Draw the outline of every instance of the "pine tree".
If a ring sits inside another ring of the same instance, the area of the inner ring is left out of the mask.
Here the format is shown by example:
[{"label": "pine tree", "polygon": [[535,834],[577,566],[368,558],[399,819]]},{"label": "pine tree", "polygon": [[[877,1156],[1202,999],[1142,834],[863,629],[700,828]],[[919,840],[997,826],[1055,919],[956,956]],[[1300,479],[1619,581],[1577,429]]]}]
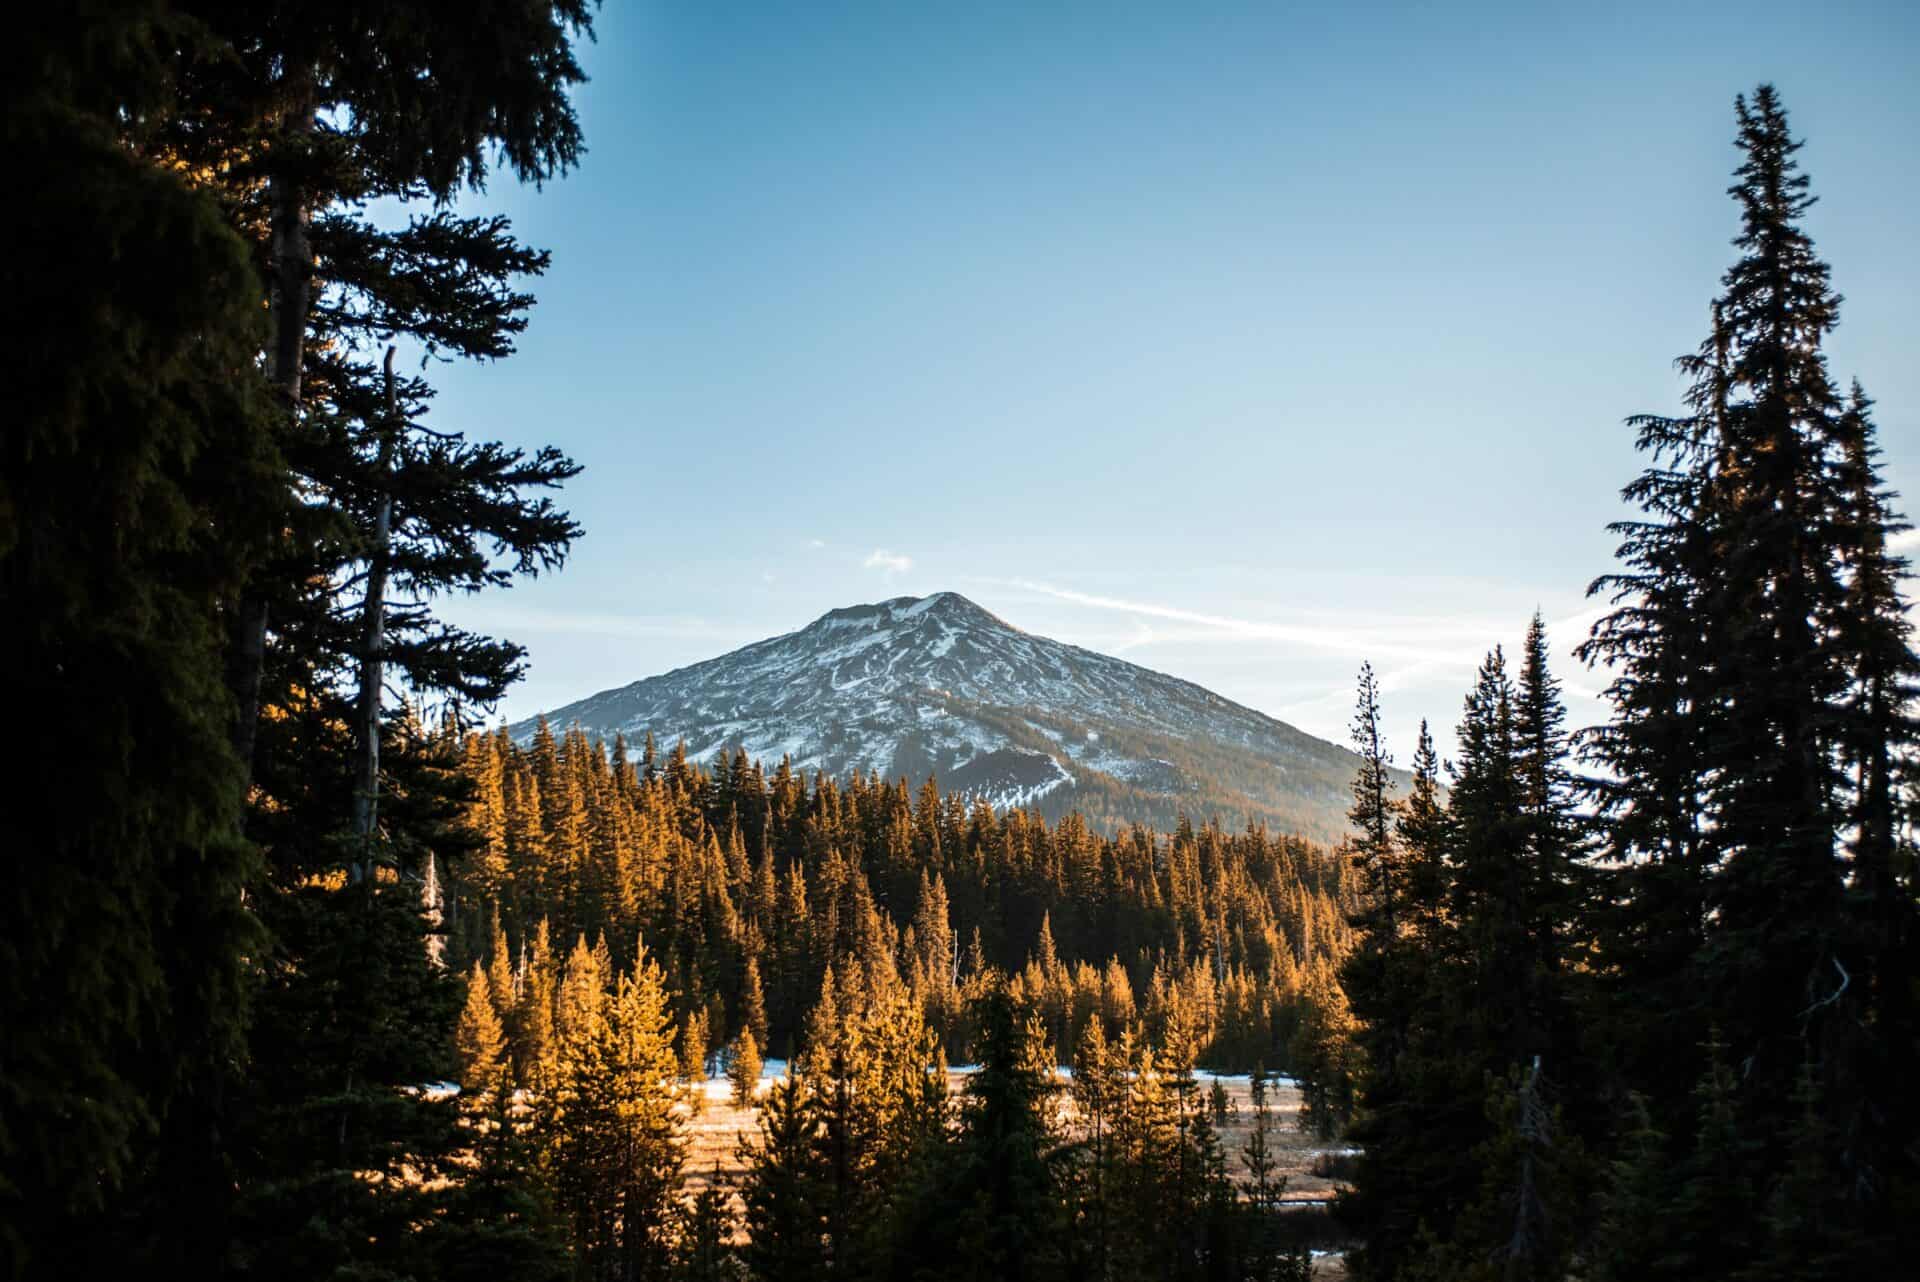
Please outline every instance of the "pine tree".
[{"label": "pine tree", "polygon": [[1329,1139],[1344,1127],[1352,1113],[1357,1063],[1355,1040],[1360,1028],[1336,979],[1324,961],[1309,967],[1302,995],[1303,1015],[1290,1047],[1291,1062],[1301,1085],[1300,1128]]},{"label": "pine tree", "polygon": [[[661,968],[641,950],[631,970],[621,975],[612,996],[598,1003],[574,999],[558,1086],[552,1158],[558,1203],[571,1223],[576,1254],[586,1277],[611,1279],[636,1277],[664,1267],[670,1257],[676,1193],[684,1155],[683,1120],[687,1091],[674,1080],[677,1068]],[[579,972],[570,960],[569,988]],[[591,959],[583,946],[573,957]]]},{"label": "pine tree", "polygon": [[1381,733],[1378,683],[1369,664],[1362,665],[1352,730],[1352,742],[1361,761],[1352,785],[1353,804],[1347,817],[1357,835],[1352,856],[1356,868],[1361,872],[1370,902],[1362,930],[1374,937],[1376,950],[1396,942],[1401,931],[1405,891],[1393,826],[1396,807],[1392,801],[1391,757],[1386,751]]},{"label": "pine tree", "polygon": [[709,1054],[709,1030],[706,1010],[697,1008],[683,1020],[680,1027],[678,1069],[680,1076],[688,1082],[699,1083],[706,1079]]},{"label": "pine tree", "polygon": [[676,1239],[671,1274],[672,1282],[736,1282],[740,1275],[738,1259],[733,1243],[735,1219],[731,1203],[731,1191],[717,1165],[705,1184],[680,1211],[681,1225]]},{"label": "pine tree", "polygon": [[1550,671],[1544,621],[1536,611],[1527,632],[1514,708],[1514,732],[1519,791],[1528,863],[1528,912],[1533,956],[1531,968],[1533,1021],[1540,1032],[1536,1050],[1557,1063],[1561,1055],[1575,1059],[1566,984],[1572,961],[1574,923],[1583,908],[1585,870],[1579,860],[1580,834],[1567,759],[1569,751],[1559,682]]},{"label": "pine tree", "polygon": [[[418,1191],[393,1182],[389,1151],[407,1145],[430,1173],[457,1137],[411,1089],[451,1051],[454,989],[412,971],[408,948],[439,949],[404,902],[467,849],[444,805],[453,779],[411,709],[381,707],[382,676],[458,697],[492,699],[516,673],[518,649],[440,625],[424,605],[388,609],[387,584],[422,598],[550,565],[572,524],[521,490],[564,479],[571,464],[413,430],[427,393],[419,379],[389,378],[372,355],[395,340],[485,360],[508,353],[530,300],[511,286],[546,260],[512,243],[502,220],[437,213],[385,231],[360,214],[370,202],[446,201],[497,165],[537,180],[569,167],[580,146],[566,92],[580,77],[568,40],[589,30],[587,6],[567,0],[508,15],[447,15],[403,3],[349,20],[228,5],[118,6],[44,18],[31,32],[8,114],[14,169],[36,192],[26,235],[43,247],[85,242],[89,253],[23,259],[8,272],[13,296],[40,318],[17,372],[0,501],[0,585],[8,617],[29,619],[8,659],[30,686],[13,704],[30,716],[45,697],[66,708],[49,750],[102,776],[57,832],[24,834],[54,882],[18,879],[25,929],[7,929],[8,1023],[31,1024],[87,1106],[72,1110],[32,1058],[7,1059],[6,1167],[37,1173],[19,1193],[42,1225],[110,1198],[114,1233],[65,1235],[125,1266],[196,1275],[254,1267],[272,1252],[224,1220],[233,1199],[265,1242],[279,1242],[275,1209],[326,1196],[352,1148],[374,1196],[311,1219],[338,1232],[281,1268],[397,1269],[459,1275],[447,1232],[392,1233],[424,1198],[467,1196],[462,1178]],[[236,1074],[250,1060],[326,1086],[312,1112],[341,1122],[331,1152]],[[412,1031],[370,1020],[363,986],[385,978]],[[366,885],[367,922],[337,911],[335,869]],[[324,921],[369,949],[360,966],[306,928]],[[267,855],[260,861],[238,839],[249,774],[260,787],[247,834]],[[45,974],[44,939],[90,964]],[[58,1149],[40,1153],[36,1116],[61,1119]],[[100,940],[66,919],[68,902],[83,902]],[[283,1019],[292,1008],[328,1013],[338,1026]],[[48,1268],[91,1276],[89,1262],[46,1260]],[[258,1014],[251,1049],[241,1039],[251,1001]],[[253,915],[286,928],[270,946]]]},{"label": "pine tree", "polygon": [[[518,1026],[519,1004],[509,947],[505,933],[500,924],[500,915],[497,909],[492,914],[492,927],[486,959],[488,994],[493,1003],[495,1014],[504,1034],[511,1041]],[[510,1078],[515,1076],[515,1066],[510,1061],[507,1066]]]},{"label": "pine tree", "polygon": [[504,1084],[508,1067],[505,1058],[505,1035],[491,995],[487,973],[476,961],[468,978],[466,999],[455,1030],[455,1044],[461,1060],[463,1087],[478,1093],[493,1092]]},{"label": "pine tree", "polygon": [[1587,1253],[1597,1282],[1630,1282],[1634,1280],[1688,1276],[1675,1270],[1673,1258],[1660,1234],[1664,1212],[1673,1194],[1668,1137],[1656,1128],[1642,1096],[1630,1095],[1623,1127],[1602,1196],[1597,1227]]},{"label": "pine tree", "polygon": [[907,1273],[977,1279],[1049,1279],[1063,1276],[1063,1210],[1053,1166],[1057,1144],[1051,1122],[1054,1082],[1038,1020],[1023,1019],[1003,986],[987,994],[975,1016],[978,1069],[968,1080],[957,1138],[934,1160],[922,1163],[912,1206],[907,1208],[896,1267]]},{"label": "pine tree", "polygon": [[758,1138],[741,1140],[741,1159],[746,1171],[741,1189],[748,1240],[743,1254],[750,1277],[766,1282],[815,1282],[828,1276],[824,1174],[819,1166],[818,1121],[810,1087],[797,1072],[772,1083],[760,1112]]},{"label": "pine tree", "polygon": [[1532,884],[1514,721],[1515,691],[1498,647],[1485,660],[1466,702],[1459,734],[1461,755],[1448,808],[1451,816],[1449,915],[1457,925],[1454,947],[1474,997],[1460,1004],[1474,1026],[1469,1054],[1484,1068],[1501,1073],[1531,1057],[1539,1034],[1530,997],[1533,989]]},{"label": "pine tree", "polygon": [[[555,0],[500,26],[511,37],[473,35],[494,25],[482,12],[465,25],[405,6],[389,6],[350,42],[315,18],[288,22],[240,6],[217,9],[206,24],[225,46],[194,85],[206,109],[166,139],[179,158],[223,177],[259,235],[269,313],[268,368],[302,478],[318,485],[363,474],[368,436],[343,429],[379,398],[377,373],[361,355],[372,335],[405,336],[432,352],[489,360],[510,353],[527,299],[499,282],[542,264],[506,238],[504,219],[455,216],[443,207],[463,186],[479,190],[496,164],[523,180],[542,181],[570,168],[582,150],[579,127],[566,95],[582,77],[569,40],[591,31],[591,14],[575,0]],[[294,605],[284,579],[255,581],[235,612],[231,682],[240,711],[234,740],[244,763],[252,759],[270,610]],[[360,212],[366,200],[434,201],[443,208],[396,229],[379,228]],[[456,630],[438,629],[446,661],[476,652]],[[284,571],[312,550],[292,547]]]},{"label": "pine tree", "polygon": [[[255,1064],[245,1103],[250,1146],[236,1155],[237,1195],[229,1271],[236,1278],[324,1278],[342,1275],[482,1278],[500,1269],[551,1277],[558,1245],[528,1163],[517,1153],[504,1089],[486,1090],[476,1076],[465,1092],[435,1086],[455,1070],[456,1029],[462,1002],[459,983],[427,963],[423,922],[410,886],[369,881],[349,885],[341,875],[333,883],[280,892],[262,904],[277,945],[256,999]],[[484,1025],[492,1006],[477,988],[466,995],[474,1018]]]},{"label": "pine tree", "polygon": [[1559,680],[1551,673],[1544,620],[1537,611],[1529,623],[1515,696],[1513,726],[1519,809],[1526,866],[1524,893],[1530,1042],[1522,1051],[1529,1076],[1553,1087],[1569,1149],[1601,1139],[1607,1126],[1600,1075],[1582,1043],[1580,1009],[1592,1004],[1583,989],[1588,948],[1585,931],[1593,876],[1585,861],[1585,823],[1577,810]]},{"label": "pine tree", "polygon": [[743,1030],[733,1047],[728,1060],[728,1070],[735,1106],[743,1108],[752,1107],[763,1066],[763,1062],[753,1030],[749,1027]]},{"label": "pine tree", "polygon": [[[1727,407],[1719,467],[1728,480],[1718,514],[1729,551],[1719,584],[1729,628],[1725,683],[1716,710],[1714,745],[1726,754],[1711,807],[1720,866],[1710,888],[1716,936],[1701,969],[1733,1055],[1752,1062],[1747,1085],[1779,1100],[1762,1133],[1773,1142],[1786,1124],[1804,1036],[1823,1043],[1838,1012],[1824,1001],[1842,982],[1834,964],[1842,889],[1829,711],[1846,686],[1846,675],[1816,631],[1816,620],[1839,592],[1828,529],[1838,504],[1830,458],[1838,410],[1820,344],[1837,320],[1837,297],[1799,222],[1811,202],[1777,94],[1762,85],[1753,101],[1738,101],[1744,161],[1732,191],[1742,209],[1741,258],[1727,274],[1718,308],[1729,339]],[[1813,1026],[1800,1017],[1811,1006]]]},{"label": "pine tree", "polygon": [[1179,1268],[1179,1242],[1161,1228],[1166,1210],[1174,1199],[1179,1143],[1172,1097],[1162,1074],[1159,1058],[1150,1045],[1137,1042],[1126,1032],[1114,1047],[1117,1067],[1128,1075],[1114,1112],[1108,1191],[1113,1212],[1108,1250],[1109,1264],[1115,1276],[1174,1276]]},{"label": "pine tree", "polygon": [[1254,1120],[1239,1156],[1248,1178],[1243,1214],[1247,1222],[1242,1250],[1244,1276],[1256,1282],[1310,1282],[1312,1257],[1304,1249],[1288,1245],[1283,1231],[1281,1200],[1287,1185],[1287,1176],[1278,1173],[1279,1162],[1275,1138],[1277,1123],[1271,1101],[1272,1082],[1265,1070],[1257,1065],[1249,1076],[1250,1102]]},{"label": "pine tree", "polygon": [[1070,1088],[1080,1133],[1080,1157],[1076,1183],[1076,1236],[1085,1239],[1076,1253],[1085,1272],[1095,1277],[1108,1277],[1116,1212],[1114,1205],[1112,1131],[1117,1112],[1121,1109],[1126,1063],[1109,1045],[1101,1019],[1088,1020],[1076,1045]]},{"label": "pine tree", "polygon": [[[1346,1198],[1342,1213],[1375,1247],[1375,1258],[1391,1258],[1394,1237],[1381,1218],[1389,1214],[1407,1135],[1396,1130],[1410,1125],[1405,1116],[1413,1087],[1406,1075],[1415,1068],[1410,1055],[1415,1019],[1428,1000],[1429,965],[1421,950],[1435,946],[1443,878],[1433,841],[1440,835],[1435,819],[1438,803],[1430,740],[1423,733],[1413,792],[1397,821],[1389,799],[1390,777],[1379,725],[1378,690],[1370,667],[1362,666],[1352,737],[1361,761],[1355,776],[1349,821],[1357,835],[1350,858],[1361,875],[1365,897],[1354,922],[1359,937],[1340,967],[1339,984],[1357,1022],[1352,1041],[1357,1070],[1354,1140],[1365,1152],[1357,1190]],[[1329,1071],[1321,1016],[1311,1011],[1294,1035],[1294,1069],[1304,1082],[1302,1124],[1329,1134],[1338,1114],[1317,1079]],[[1310,973],[1312,1004],[1331,999],[1316,969]],[[1426,825],[1415,835],[1429,844],[1403,840],[1408,822]]]},{"label": "pine tree", "polygon": [[925,1148],[945,1136],[948,1115],[945,1070],[938,1042],[890,966],[871,972],[850,954],[829,972],[798,1070],[811,1080],[813,1107],[819,1122],[817,1150],[830,1267],[841,1276],[864,1276],[877,1269],[891,1247],[889,1232]]},{"label": "pine tree", "polygon": [[1396,823],[1396,834],[1406,864],[1405,916],[1418,951],[1431,953],[1438,946],[1444,927],[1443,907],[1448,877],[1444,862],[1447,843],[1447,816],[1440,789],[1440,764],[1427,723],[1421,721],[1408,794]]},{"label": "pine tree", "polygon": [[745,1029],[751,1033],[758,1048],[768,1045],[769,1025],[758,959],[750,956],[747,960],[742,981],[741,1021]]},{"label": "pine tree", "polygon": [[535,929],[531,948],[523,957],[519,989],[522,995],[518,1013],[520,1078],[538,1095],[551,1098],[559,1075],[559,1048],[555,1025],[556,964],[553,957],[547,920],[543,916]]}]

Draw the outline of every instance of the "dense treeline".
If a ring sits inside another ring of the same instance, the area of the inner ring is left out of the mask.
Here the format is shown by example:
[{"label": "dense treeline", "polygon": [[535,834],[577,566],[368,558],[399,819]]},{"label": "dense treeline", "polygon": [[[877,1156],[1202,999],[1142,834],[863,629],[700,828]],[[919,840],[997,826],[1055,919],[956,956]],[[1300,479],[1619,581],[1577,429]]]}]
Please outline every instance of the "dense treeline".
[{"label": "dense treeline", "polygon": [[601,941],[623,965],[641,938],[663,968],[682,1026],[698,1023],[703,1052],[724,1046],[752,1023],[760,1052],[792,1052],[829,967],[853,957],[866,973],[896,972],[951,1055],[964,1054],[968,1002],[1005,976],[1015,999],[1040,1015],[1063,1062],[1096,1012],[1112,1037],[1138,1022],[1156,1039],[1178,1014],[1194,1027],[1198,1060],[1216,1068],[1291,1067],[1297,1035],[1318,1025],[1315,995],[1338,992],[1331,972],[1345,950],[1354,903],[1347,866],[1298,838],[1183,824],[1169,837],[1136,827],[1102,838],[1074,814],[1052,827],[1033,815],[942,796],[930,781],[911,794],[905,780],[802,778],[783,763],[769,773],[741,754],[720,757],[711,773],[647,742],[637,751],[590,741],[576,729],[557,739],[544,723],[525,749],[498,732],[464,739],[463,770],[477,787],[468,822],[483,844],[445,879],[449,958],[458,969]]},{"label": "dense treeline", "polygon": [[1839,305],[1800,221],[1812,201],[1777,94],[1768,86],[1739,101],[1738,251],[1700,349],[1679,362],[1691,381],[1687,416],[1632,419],[1651,466],[1624,493],[1641,515],[1618,525],[1622,569],[1593,585],[1612,606],[1581,650],[1610,673],[1611,720],[1570,743],[1537,618],[1516,681],[1494,651],[1467,699],[1448,795],[1424,732],[1408,796],[1389,795],[1374,682],[1363,673],[1354,742],[1365,760],[1352,811],[1365,903],[1342,977],[1361,1025],[1359,1094],[1351,1136],[1365,1151],[1342,1213],[1365,1246],[1351,1261],[1366,1279],[1868,1278],[1901,1276],[1920,1248],[1920,1127],[1911,1087],[1920,1068],[1920,898],[1914,838],[1920,676],[1890,537],[1905,529],[1878,475],[1869,400],[1834,387],[1820,349]]},{"label": "dense treeline", "polygon": [[[897,781],[802,779],[783,763],[769,774],[739,753],[705,772],[683,756],[553,734],[543,722],[525,749],[500,732],[465,737],[462,769],[474,785],[468,825],[481,843],[438,888],[447,959],[467,977],[458,1037],[474,1123],[509,1134],[550,1189],[584,1275],[794,1278],[1294,1276],[1304,1264],[1278,1203],[1273,1106],[1263,1090],[1250,1153],[1228,1153],[1218,1139],[1227,1097],[1200,1089],[1196,1065],[1296,1065],[1330,1098],[1344,1096],[1345,1022],[1335,971],[1356,905],[1346,865],[1301,840],[1184,825],[1167,839],[1140,828],[1097,838],[1076,815],[1056,826]],[[762,1102],[759,1136],[745,1147],[740,1224],[723,1189],[680,1197],[689,1083],[726,1064],[738,1103],[756,1100],[763,1050],[792,1061]],[[961,1101],[947,1098],[949,1057],[981,1059]],[[1338,1109],[1320,1105],[1308,1120],[1332,1128]]]},{"label": "dense treeline", "polygon": [[1304,1278],[1301,1232],[1317,1221],[1283,1211],[1273,1132],[1279,1125],[1265,1075],[1256,1075],[1248,1143],[1229,1153],[1220,1134],[1233,1106],[1217,1081],[1206,1091],[1193,1071],[1202,1036],[1185,1006],[1173,1007],[1156,1045],[1130,1024],[1111,1042],[1099,1017],[1083,1024],[1069,1081],[1062,1083],[1044,1015],[1002,975],[982,979],[964,999],[970,1050],[980,1058],[958,1099],[951,1097],[943,1039],[889,957],[848,954],[827,968],[793,1062],[771,1083],[760,1084],[751,1011],[732,1051],[736,1103],[758,1105],[757,1130],[741,1140],[738,1203],[718,1174],[696,1197],[681,1197],[688,1119],[701,1097],[687,1085],[707,1072],[697,1012],[675,1051],[660,968],[643,953],[624,971],[607,946],[578,940],[562,964],[541,926],[524,965],[507,966],[503,945],[472,969],[458,1035],[468,1093],[464,1108],[476,1133],[526,1156],[568,1224],[578,1277],[761,1278]]}]

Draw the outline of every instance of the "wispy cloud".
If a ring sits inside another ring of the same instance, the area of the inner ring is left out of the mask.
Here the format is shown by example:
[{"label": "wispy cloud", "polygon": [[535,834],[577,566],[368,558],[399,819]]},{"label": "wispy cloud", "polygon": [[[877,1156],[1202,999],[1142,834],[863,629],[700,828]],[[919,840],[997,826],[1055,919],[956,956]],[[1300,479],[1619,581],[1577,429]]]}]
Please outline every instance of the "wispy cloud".
[{"label": "wispy cloud", "polygon": [[869,554],[863,563],[864,568],[881,570],[887,576],[905,573],[912,568],[913,562],[910,556],[893,552],[884,548],[878,548]]},{"label": "wispy cloud", "polygon": [[[1524,618],[1491,619],[1464,615],[1303,610],[1287,621],[1251,618],[1190,609],[1174,604],[1090,593],[1030,579],[1000,580],[1003,585],[1090,609],[1131,616],[1132,633],[1105,647],[1116,654],[1146,646],[1219,643],[1270,645],[1307,651],[1355,666],[1364,660],[1374,663],[1382,691],[1388,693],[1465,682],[1493,645],[1506,642],[1512,664]],[[1320,687],[1311,682],[1268,710],[1299,725],[1339,726],[1352,699],[1351,680],[1343,678]],[[1564,680],[1577,667],[1569,653],[1609,606],[1597,603],[1546,621],[1548,636],[1561,659],[1556,665],[1569,698],[1590,703],[1598,691]],[[1163,621],[1169,626],[1149,626],[1148,620]]]},{"label": "wispy cloud", "polygon": [[[1442,658],[1431,642],[1435,631],[1451,632],[1453,645],[1460,645],[1464,629],[1452,621],[1403,621],[1367,629],[1325,624],[1255,620],[1191,610],[1179,606],[1092,594],[1027,579],[1014,579],[1008,585],[1081,606],[1191,625],[1179,639],[1196,639],[1209,636],[1280,642],[1335,653],[1402,659],[1412,662],[1431,662]],[[1464,646],[1444,657],[1469,665],[1478,661],[1479,651]],[[1409,629],[1426,635],[1424,640],[1403,639]],[[1158,639],[1149,630],[1146,636],[1133,639],[1135,645]]]},{"label": "wispy cloud", "polygon": [[[1212,639],[1278,642],[1331,653],[1438,666],[1476,666],[1495,642],[1520,631],[1521,620],[1426,614],[1371,615],[1343,612],[1335,616],[1305,610],[1293,621],[1250,619],[1188,609],[1180,606],[1083,592],[1027,578],[1002,581],[1008,586],[1090,608],[1133,615],[1135,632],[1124,641],[1127,646]],[[1554,645],[1567,649],[1612,607],[1602,603],[1545,622]],[[1172,629],[1149,629],[1143,620],[1151,618],[1187,625]]]}]

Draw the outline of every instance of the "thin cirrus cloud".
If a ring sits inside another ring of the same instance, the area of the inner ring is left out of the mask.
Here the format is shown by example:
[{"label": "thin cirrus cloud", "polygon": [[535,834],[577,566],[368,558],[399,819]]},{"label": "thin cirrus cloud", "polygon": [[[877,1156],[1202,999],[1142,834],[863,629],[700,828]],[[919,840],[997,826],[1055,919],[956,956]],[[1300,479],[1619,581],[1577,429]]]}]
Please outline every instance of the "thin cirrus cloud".
[{"label": "thin cirrus cloud", "polygon": [[[1177,606],[1094,594],[1027,579],[1003,580],[1004,585],[1083,607],[1132,616],[1134,633],[1109,648],[1117,654],[1150,645],[1214,641],[1272,643],[1314,651],[1353,662],[1372,661],[1383,693],[1411,689],[1437,681],[1457,681],[1477,669],[1490,647],[1512,630],[1510,626],[1472,618],[1406,614],[1331,624],[1256,620],[1192,610]],[[1352,702],[1351,686],[1345,682],[1294,698],[1272,711],[1286,718],[1326,724],[1337,722],[1339,710]],[[1598,603],[1546,623],[1556,649],[1568,651],[1609,607]],[[1582,721],[1598,717],[1599,688],[1562,677],[1564,692],[1580,706],[1573,710]],[[1155,629],[1147,620],[1163,620],[1177,626]]]},{"label": "thin cirrus cloud", "polygon": [[[1134,615],[1136,631],[1123,644],[1128,648],[1164,641],[1186,641],[1212,638],[1275,641],[1336,654],[1399,660],[1423,666],[1477,666],[1489,647],[1511,628],[1503,624],[1474,619],[1412,615],[1390,616],[1362,626],[1252,620],[1191,610],[1181,607],[1087,593],[1033,580],[1011,579],[1004,584],[1080,606]],[[1547,633],[1559,644],[1586,633],[1591,624],[1611,607],[1601,603],[1546,623]],[[1143,622],[1146,617],[1190,625],[1179,630],[1155,631]]]},{"label": "thin cirrus cloud", "polygon": [[877,569],[889,576],[905,573],[912,568],[913,562],[910,556],[893,552],[885,548],[877,548],[868,555],[863,563],[863,567],[869,569]]},{"label": "thin cirrus cloud", "polygon": [[1394,638],[1389,633],[1427,632],[1431,641],[1434,621],[1396,623],[1379,630],[1251,620],[1191,610],[1180,607],[1093,594],[1026,579],[1009,580],[1007,585],[1085,607],[1190,625],[1178,634],[1157,634],[1143,625],[1129,641],[1128,649],[1156,641],[1199,639],[1210,637],[1281,642],[1333,653],[1396,659],[1418,664],[1441,663],[1476,664],[1481,654],[1472,648],[1455,648],[1464,629],[1455,623],[1441,627],[1453,644],[1437,653],[1435,645]]}]

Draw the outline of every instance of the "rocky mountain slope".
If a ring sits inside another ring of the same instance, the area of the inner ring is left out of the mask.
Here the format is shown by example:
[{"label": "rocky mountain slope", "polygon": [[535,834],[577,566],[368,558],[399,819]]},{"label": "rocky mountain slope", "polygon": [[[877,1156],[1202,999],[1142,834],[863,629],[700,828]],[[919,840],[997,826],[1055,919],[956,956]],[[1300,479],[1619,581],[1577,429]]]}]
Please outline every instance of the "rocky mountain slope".
[{"label": "rocky mountain slope", "polygon": [[[1356,760],[1350,752],[1195,685],[1121,660],[1022,631],[954,592],[836,609],[798,631],[572,703],[545,714],[556,732],[574,724],[601,738],[623,733],[636,749],[649,731],[663,753],[680,740],[696,761],[739,747],[770,767],[786,756],[796,768],[842,776],[857,770],[919,782],[931,773],[943,788],[985,797],[998,807],[1027,806],[1054,816],[1077,808],[1102,828],[1137,820],[1167,827],[1180,815],[1238,825],[1251,819],[1322,840],[1341,834]],[[536,721],[509,727],[517,740],[531,737]]]}]

